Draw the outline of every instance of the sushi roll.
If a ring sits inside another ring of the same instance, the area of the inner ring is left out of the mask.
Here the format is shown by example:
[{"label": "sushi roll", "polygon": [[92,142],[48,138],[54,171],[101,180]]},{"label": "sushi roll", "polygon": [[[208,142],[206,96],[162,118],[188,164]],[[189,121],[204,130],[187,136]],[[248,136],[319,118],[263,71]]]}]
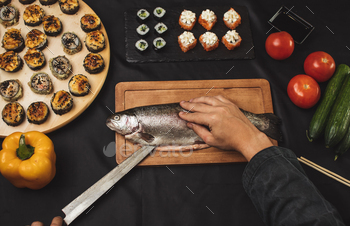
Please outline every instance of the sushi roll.
[{"label": "sushi roll", "polygon": [[192,32],[186,31],[185,31],[179,36],[178,37],[178,42],[181,49],[184,53],[192,49],[196,46],[197,42],[197,40],[194,36]]},{"label": "sushi roll", "polygon": [[148,11],[144,9],[140,9],[137,13],[137,18],[140,23],[143,23],[148,20],[149,16],[150,15]]},{"label": "sushi roll", "polygon": [[35,93],[45,95],[49,94],[53,91],[53,87],[52,82],[49,76],[49,75],[44,72],[39,72],[32,75],[28,84],[31,90]]},{"label": "sushi roll", "polygon": [[187,10],[183,10],[179,18],[179,24],[181,27],[182,28],[186,30],[192,30],[196,22],[196,14],[191,11]]},{"label": "sushi roll", "polygon": [[25,44],[28,48],[36,48],[40,50],[42,50],[46,47],[48,43],[47,39],[47,35],[42,32],[41,31],[36,29],[32,29],[31,31],[27,33],[26,37]]},{"label": "sushi roll", "polygon": [[84,32],[90,32],[95,30],[99,30],[101,27],[101,21],[99,17],[95,14],[85,14],[85,15],[81,17],[80,24],[81,27]]},{"label": "sushi roll", "polygon": [[48,106],[43,102],[41,101],[37,101],[39,102],[34,102],[32,103],[28,106],[26,114],[27,114],[27,119],[29,123],[38,124],[38,125],[44,123],[47,119],[49,115],[50,111]]},{"label": "sushi roll", "polygon": [[145,37],[149,34],[149,30],[150,30],[148,26],[145,24],[141,24],[141,26],[140,24],[136,30],[139,36],[141,37]]},{"label": "sushi roll", "polygon": [[94,31],[87,33],[85,40],[85,44],[87,48],[90,52],[96,53],[102,51],[105,47],[105,37],[102,31],[98,30],[97,30],[95,31]]},{"label": "sushi roll", "polygon": [[163,23],[159,23],[155,25],[154,29],[157,35],[162,35],[168,30],[167,26]]},{"label": "sushi roll", "polygon": [[21,58],[18,54],[13,51],[8,51],[0,55],[0,69],[1,69],[7,72],[15,72],[19,71],[22,67],[23,66],[23,62]]},{"label": "sushi roll", "polygon": [[23,58],[30,69],[36,71],[34,70],[38,70],[42,68],[46,65],[46,60],[44,55],[43,52],[38,49],[32,48],[30,50],[29,48]]},{"label": "sushi roll", "polygon": [[240,46],[242,40],[238,33],[237,34],[236,30],[229,30],[222,38],[222,42],[226,47],[228,50],[232,50],[239,46]]},{"label": "sushi roll", "polygon": [[224,15],[223,19],[226,26],[231,30],[235,29],[240,23],[241,25],[241,17],[232,7],[231,9],[227,11]]},{"label": "sushi roll", "polygon": [[24,4],[24,5],[33,3],[35,0],[19,0],[20,3]]},{"label": "sushi roll", "polygon": [[21,84],[19,80],[18,79],[14,79],[12,80],[6,80],[0,83],[0,93],[4,100],[10,102],[15,101],[19,99],[23,96],[23,89]]},{"label": "sushi roll", "polygon": [[77,74],[72,77],[69,82],[68,85],[70,93],[75,96],[85,96],[89,93],[90,89],[91,86],[90,86],[88,78],[84,75],[80,74]]},{"label": "sushi roll", "polygon": [[59,18],[52,15],[48,15],[43,18],[43,29],[46,35],[49,36],[55,36],[59,35],[62,31],[62,24]]},{"label": "sushi roll", "polygon": [[0,7],[4,6],[12,2],[10,1],[12,0],[0,0]]},{"label": "sushi roll", "polygon": [[159,37],[155,38],[153,41],[153,45],[155,50],[158,51],[164,48],[166,44],[166,42],[163,38]]},{"label": "sushi roll", "polygon": [[27,7],[26,8],[24,11],[23,16],[24,24],[30,26],[36,26],[41,24],[45,14],[44,10],[38,5],[34,4]]},{"label": "sushi roll", "polygon": [[72,55],[81,51],[82,49],[82,44],[79,38],[75,33],[71,32],[66,32],[62,35],[61,40],[61,44],[62,42],[64,52],[70,55]]},{"label": "sushi roll", "polygon": [[60,8],[63,13],[71,15],[76,13],[79,9],[79,0],[58,0]]},{"label": "sushi roll", "polygon": [[91,74],[95,74],[99,73],[103,70],[105,66],[103,57],[99,54],[95,53],[89,53],[85,58],[84,57],[83,66],[86,71]]},{"label": "sushi roll", "polygon": [[156,20],[160,20],[160,19],[164,18],[165,14],[166,14],[166,10],[160,7],[158,7],[154,9],[153,13],[154,17]]},{"label": "sushi roll", "polygon": [[42,5],[51,5],[56,3],[58,1],[56,0],[39,0]]},{"label": "sushi roll", "polygon": [[70,93],[66,91],[62,90],[58,91],[59,92],[54,93],[50,101],[51,107],[55,114],[60,115],[66,114],[67,113],[72,109],[73,105],[73,99]]},{"label": "sushi roll", "polygon": [[24,48],[25,47],[24,40],[19,29],[12,28],[6,31],[2,40],[2,47],[6,49],[8,51],[21,52]]},{"label": "sushi roll", "polygon": [[18,10],[14,7],[10,5],[8,5],[0,8],[0,23],[6,28],[13,25],[17,24],[19,20],[19,14]]},{"label": "sushi roll", "polygon": [[215,33],[211,32],[206,32],[200,36],[199,40],[203,47],[206,51],[211,51],[217,48],[219,44],[219,42],[218,38]]},{"label": "sushi roll", "polygon": [[49,67],[52,73],[57,79],[62,80],[67,79],[72,72],[72,66],[69,61],[65,56],[58,56],[49,60]]},{"label": "sushi roll", "polygon": [[141,52],[145,52],[143,51],[147,50],[148,46],[148,44],[146,40],[141,39],[139,40],[135,43],[135,45],[136,49]]},{"label": "sushi roll", "polygon": [[214,12],[208,9],[203,11],[199,17],[198,22],[199,23],[207,30],[211,30],[213,26],[214,26],[217,21],[217,18]]},{"label": "sushi roll", "polygon": [[10,126],[17,126],[21,124],[24,120],[25,116],[25,112],[23,106],[17,102],[10,102],[5,105],[2,111],[2,118],[5,123]]}]

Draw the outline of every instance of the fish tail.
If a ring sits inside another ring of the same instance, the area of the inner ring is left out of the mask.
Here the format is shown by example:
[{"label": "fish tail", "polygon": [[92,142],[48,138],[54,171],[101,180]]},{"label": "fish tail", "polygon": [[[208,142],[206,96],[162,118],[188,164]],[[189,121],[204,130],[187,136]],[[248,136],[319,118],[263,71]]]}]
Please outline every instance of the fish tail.
[{"label": "fish tail", "polygon": [[272,113],[264,113],[266,114],[261,114],[258,116],[262,116],[262,120],[266,121],[268,122],[268,126],[267,128],[263,126],[257,126],[257,128],[271,138],[276,140],[280,142],[283,140],[282,133],[281,128],[280,130],[281,119]]}]

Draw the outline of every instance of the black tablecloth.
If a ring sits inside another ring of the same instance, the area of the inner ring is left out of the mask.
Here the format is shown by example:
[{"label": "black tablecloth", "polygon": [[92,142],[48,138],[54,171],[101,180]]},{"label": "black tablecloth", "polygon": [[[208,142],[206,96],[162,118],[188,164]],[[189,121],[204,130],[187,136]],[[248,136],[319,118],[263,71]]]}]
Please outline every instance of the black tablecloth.
[{"label": "black tablecloth", "polygon": [[[37,191],[16,188],[0,175],[0,225],[26,225],[35,220],[40,220],[48,224],[55,215],[64,216],[61,209],[116,166],[115,156],[105,155],[102,149],[115,140],[114,133],[105,126],[106,117],[110,115],[108,108],[114,109],[114,90],[116,83],[124,81],[154,81],[177,80],[265,78],[270,82],[274,109],[275,113],[284,120],[282,125],[284,140],[278,145],[292,149],[298,156],[303,156],[345,177],[350,178],[350,153],[345,154],[342,158],[335,162],[333,153],[324,147],[323,139],[309,144],[304,133],[316,108],[306,110],[296,107],[289,99],[285,90],[291,77],[303,73],[303,61],[309,53],[320,50],[325,51],[333,56],[337,64],[344,63],[349,64],[350,49],[350,23],[348,11],[350,5],[349,1],[304,1],[282,2],[274,0],[257,2],[253,0],[241,1],[218,0],[214,1],[200,0],[171,2],[159,1],[136,1],[86,0],[101,18],[108,33],[111,49],[111,59],[109,71],[106,81],[100,93],[88,109],[72,122],[48,135],[54,141],[57,158],[57,175],[47,187]],[[237,164],[154,167],[135,168],[87,211],[74,221],[73,225],[257,225],[264,225],[242,186],[241,177],[246,163]],[[125,61],[124,23],[124,11],[134,8],[161,6],[165,8],[180,6],[187,8],[194,6],[210,7],[216,5],[230,6],[235,5],[246,5],[249,11],[256,58],[252,60],[241,60],[164,63],[130,64]],[[312,33],[302,45],[296,45],[293,55],[285,61],[275,61],[266,54],[264,44],[268,34],[274,31],[267,21],[279,8],[283,3],[316,27]],[[346,224],[350,226],[350,188],[304,165],[306,173],[323,195],[338,209]],[[321,88],[323,92],[327,83],[322,83]]]}]

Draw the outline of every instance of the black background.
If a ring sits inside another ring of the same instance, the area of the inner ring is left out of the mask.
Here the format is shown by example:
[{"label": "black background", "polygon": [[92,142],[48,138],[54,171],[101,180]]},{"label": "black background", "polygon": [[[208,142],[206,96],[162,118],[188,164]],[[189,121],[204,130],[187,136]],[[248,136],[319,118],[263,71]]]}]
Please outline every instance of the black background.
[{"label": "black background", "polygon": [[[48,135],[54,141],[57,158],[57,174],[53,181],[42,190],[17,189],[0,175],[0,225],[25,225],[39,219],[47,225],[55,215],[63,215],[61,209],[116,166],[115,156],[107,158],[102,149],[115,139],[114,133],[105,126],[105,121],[111,112],[106,108],[114,109],[114,88],[117,83],[123,81],[146,81],[265,78],[270,82],[275,113],[283,120],[283,133],[285,140],[279,145],[291,149],[299,156],[303,156],[345,177],[350,179],[350,153],[346,153],[342,158],[335,162],[333,153],[324,147],[323,140],[310,143],[306,140],[305,132],[316,108],[307,110],[301,109],[292,104],[286,93],[287,84],[292,77],[303,72],[303,61],[309,53],[320,50],[325,51],[333,56],[337,64],[344,63],[349,64],[350,49],[350,23],[348,11],[350,5],[349,1],[281,1],[273,0],[257,2],[253,0],[242,1],[215,0],[217,1],[199,0],[170,2],[170,1],[129,1],[88,0],[86,1],[101,18],[106,28],[111,45],[111,62],[107,79],[100,93],[88,109],[70,124]],[[241,164],[180,166],[136,168],[120,181],[110,192],[99,199],[91,210],[76,219],[72,225],[235,225],[264,225],[242,187],[241,177],[246,164]],[[191,6],[244,5],[248,8],[253,36],[255,59],[247,60],[133,64],[125,61],[124,12],[130,8],[141,7],[153,8],[159,6],[166,8],[182,6],[186,8]],[[313,32],[302,45],[296,45],[293,55],[285,61],[275,61],[266,54],[264,44],[271,26],[267,22],[283,3],[317,28]],[[346,224],[350,226],[350,188],[331,179],[308,167],[303,165],[306,173],[323,195],[338,209]],[[327,83],[322,83],[321,88],[323,92]]]}]

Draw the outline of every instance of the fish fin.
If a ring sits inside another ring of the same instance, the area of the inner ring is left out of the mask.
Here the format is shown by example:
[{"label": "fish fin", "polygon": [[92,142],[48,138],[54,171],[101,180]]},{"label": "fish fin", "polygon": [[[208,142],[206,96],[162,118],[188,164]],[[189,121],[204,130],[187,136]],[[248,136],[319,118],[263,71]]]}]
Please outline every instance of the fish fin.
[{"label": "fish fin", "polygon": [[155,138],[155,137],[150,134],[146,133],[138,133],[140,134],[140,138],[149,143],[153,142]]},{"label": "fish fin", "polygon": [[280,142],[283,140],[282,133],[281,128],[280,130],[281,119],[274,114],[272,113],[264,113],[266,114],[261,114],[263,117],[263,119],[268,121],[269,123],[269,125],[267,129],[260,129],[258,126],[257,128],[271,138],[276,140]]}]

